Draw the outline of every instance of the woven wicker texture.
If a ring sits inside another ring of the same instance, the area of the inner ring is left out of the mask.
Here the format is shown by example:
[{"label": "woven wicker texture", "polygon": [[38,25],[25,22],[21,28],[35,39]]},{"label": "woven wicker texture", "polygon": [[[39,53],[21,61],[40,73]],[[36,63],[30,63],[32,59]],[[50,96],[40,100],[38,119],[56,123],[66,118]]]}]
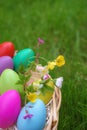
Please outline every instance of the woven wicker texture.
[{"label": "woven wicker texture", "polygon": [[52,100],[47,106],[47,111],[48,109],[47,114],[48,114],[47,117],[48,118],[47,123],[44,129],[45,130],[58,130],[57,127],[58,127],[59,115],[59,111],[61,104],[61,92],[59,88],[55,87],[55,91],[53,95]]}]

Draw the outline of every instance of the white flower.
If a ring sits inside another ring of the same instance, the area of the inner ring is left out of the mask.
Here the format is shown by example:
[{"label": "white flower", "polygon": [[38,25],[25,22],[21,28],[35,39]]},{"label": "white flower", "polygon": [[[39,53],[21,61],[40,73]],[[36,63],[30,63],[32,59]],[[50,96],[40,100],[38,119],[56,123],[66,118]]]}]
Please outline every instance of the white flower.
[{"label": "white flower", "polygon": [[44,67],[39,64],[39,65],[36,66],[36,69],[41,75],[42,76],[49,73],[47,66],[44,66]]},{"label": "white flower", "polygon": [[41,93],[39,90],[35,93],[38,95]]},{"label": "white flower", "polygon": [[45,85],[41,84],[40,83],[39,88],[41,88]]},{"label": "white flower", "polygon": [[57,78],[56,82],[56,86],[60,88],[62,87],[63,77],[58,77],[60,78]]},{"label": "white flower", "polygon": [[39,64],[39,65],[36,66],[36,70],[40,72],[41,72],[45,69],[44,68],[43,66]]}]

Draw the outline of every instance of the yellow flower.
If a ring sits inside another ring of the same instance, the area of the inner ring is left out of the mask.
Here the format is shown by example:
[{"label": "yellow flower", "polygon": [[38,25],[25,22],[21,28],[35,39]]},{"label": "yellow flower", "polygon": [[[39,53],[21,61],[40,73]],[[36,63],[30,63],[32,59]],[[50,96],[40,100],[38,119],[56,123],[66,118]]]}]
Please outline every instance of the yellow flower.
[{"label": "yellow flower", "polygon": [[57,66],[60,67],[65,64],[65,60],[63,56],[61,55],[59,55],[55,61]]},{"label": "yellow flower", "polygon": [[38,89],[40,85],[41,79],[34,81],[33,84],[35,90],[37,90]]},{"label": "yellow flower", "polygon": [[56,64],[55,62],[48,62],[48,64],[47,68],[51,70],[53,70]]},{"label": "yellow flower", "polygon": [[36,93],[34,92],[35,93],[30,93],[30,91],[28,95],[27,93],[28,100],[32,102],[35,102],[37,97]]}]

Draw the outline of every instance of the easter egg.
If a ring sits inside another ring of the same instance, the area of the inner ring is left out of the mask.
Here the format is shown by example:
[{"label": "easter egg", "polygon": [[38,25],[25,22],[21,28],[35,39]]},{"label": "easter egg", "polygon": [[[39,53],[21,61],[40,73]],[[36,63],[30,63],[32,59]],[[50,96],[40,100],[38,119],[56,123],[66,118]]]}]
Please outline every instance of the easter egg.
[{"label": "easter egg", "polygon": [[4,56],[0,57],[0,75],[5,69],[10,68],[8,69],[13,69],[13,61],[11,57],[7,56]]},{"label": "easter egg", "polygon": [[[53,81],[49,80],[49,82],[48,82],[46,87],[46,85],[42,87],[45,87],[45,92],[42,93],[41,91],[37,96],[37,98],[41,99],[45,104],[48,104],[52,98],[54,90],[54,86],[55,88]],[[47,85],[48,87],[49,85],[49,89],[46,89]]]},{"label": "easter egg", "polygon": [[5,69],[2,73],[0,77],[0,94],[1,94],[8,90],[12,89],[17,90],[21,95],[23,91],[23,86],[19,84],[16,83],[19,81],[19,77],[17,73],[14,71],[10,69]]},{"label": "easter egg", "polygon": [[45,93],[39,93],[41,94],[37,95],[37,98],[41,99],[45,104],[48,104],[51,99],[52,99],[53,94],[54,93],[48,90],[47,89]]},{"label": "easter egg", "polygon": [[32,49],[28,48],[24,49],[20,51],[15,55],[13,59],[14,65],[14,70],[16,70],[17,71],[20,67],[21,65],[25,67],[26,68],[33,60],[34,62],[34,51]]},{"label": "easter egg", "polygon": [[13,57],[15,50],[14,44],[11,42],[2,42],[4,43],[0,44],[0,57],[3,56],[8,56]]},{"label": "easter egg", "polygon": [[10,90],[6,92],[0,96],[0,128],[4,128],[3,129],[7,128],[15,123],[19,114],[21,107],[21,102],[19,93],[15,90]]},{"label": "easter egg", "polygon": [[[36,102],[32,103],[32,102],[27,103],[21,111],[18,117],[17,124],[17,126],[18,130],[43,130],[44,127],[46,122],[46,108],[43,102],[39,99],[37,99]],[[26,112],[27,110],[27,114]]]}]

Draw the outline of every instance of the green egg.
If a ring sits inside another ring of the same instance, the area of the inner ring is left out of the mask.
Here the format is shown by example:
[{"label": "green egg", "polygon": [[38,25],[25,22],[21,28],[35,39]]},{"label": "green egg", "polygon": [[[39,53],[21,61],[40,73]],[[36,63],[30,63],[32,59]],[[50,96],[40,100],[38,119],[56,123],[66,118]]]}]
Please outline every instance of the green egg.
[{"label": "green egg", "polygon": [[16,71],[21,67],[19,66],[24,66],[26,68],[33,60],[34,62],[35,57],[34,59],[35,55],[35,54],[33,50],[29,48],[25,48],[27,49],[24,49],[20,51],[13,57],[14,69]]},{"label": "green egg", "polygon": [[18,81],[20,81],[19,75],[14,71],[11,69],[5,69],[0,76],[0,94],[2,94],[7,91],[10,90],[17,90],[20,94],[22,101],[22,105],[24,102],[24,96],[25,98],[24,93],[24,89],[23,85],[19,84],[18,85]]}]

